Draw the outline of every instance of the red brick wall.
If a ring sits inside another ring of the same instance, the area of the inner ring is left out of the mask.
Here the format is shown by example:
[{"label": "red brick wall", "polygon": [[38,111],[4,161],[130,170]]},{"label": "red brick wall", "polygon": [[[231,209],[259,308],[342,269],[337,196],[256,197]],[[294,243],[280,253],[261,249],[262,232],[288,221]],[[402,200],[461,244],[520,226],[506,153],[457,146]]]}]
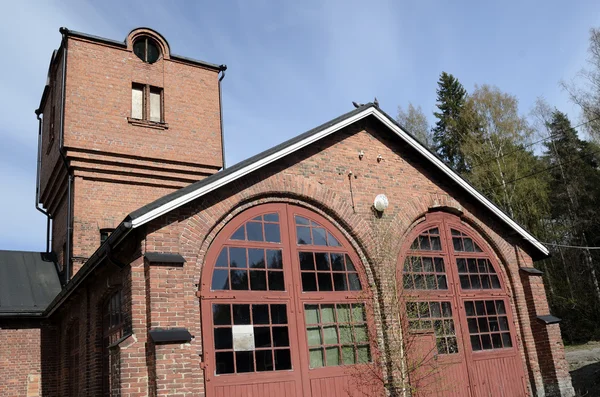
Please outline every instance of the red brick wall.
[{"label": "red brick wall", "polygon": [[41,378],[42,373],[41,362],[41,330],[39,322],[24,320],[0,320],[0,396],[17,396],[36,397],[42,395]]},{"label": "red brick wall", "polygon": [[[115,227],[128,213],[168,193],[211,175],[222,167],[222,157],[218,71],[213,68],[171,58],[167,45],[159,35],[153,36],[163,48],[161,59],[152,64],[145,63],[132,53],[132,41],[138,33],[155,34],[143,29],[132,32],[126,40],[126,46],[90,40],[69,35],[67,41],[64,130],[64,147],[70,171],[75,177],[74,188],[73,231],[72,250],[74,274],[99,246],[99,229]],[[41,201],[53,216],[53,249],[61,257],[68,226],[66,221],[67,179],[64,165],[59,153],[62,76],[62,48],[52,69],[50,82],[51,92],[42,110],[44,118],[42,148]],[[163,101],[164,125],[130,123],[132,83],[148,84],[163,89]],[[53,107],[54,111],[55,139],[50,147],[49,134],[50,122]]]}]

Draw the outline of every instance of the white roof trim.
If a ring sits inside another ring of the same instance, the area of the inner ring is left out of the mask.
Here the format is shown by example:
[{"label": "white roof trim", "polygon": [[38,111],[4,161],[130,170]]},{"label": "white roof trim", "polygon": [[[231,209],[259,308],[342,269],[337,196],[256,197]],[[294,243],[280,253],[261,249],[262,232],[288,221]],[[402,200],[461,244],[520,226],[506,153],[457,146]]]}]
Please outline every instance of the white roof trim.
[{"label": "white roof trim", "polygon": [[473,187],[436,156],[428,150],[409,134],[393,122],[384,114],[375,107],[370,107],[364,110],[306,138],[244,167],[235,172],[177,198],[156,208],[137,218],[131,220],[132,227],[136,228],[150,221],[214,190],[294,152],[339,130],[370,115],[374,116],[435,165],[449,177],[463,188],[496,215],[544,254],[548,256],[549,252],[547,248]]}]

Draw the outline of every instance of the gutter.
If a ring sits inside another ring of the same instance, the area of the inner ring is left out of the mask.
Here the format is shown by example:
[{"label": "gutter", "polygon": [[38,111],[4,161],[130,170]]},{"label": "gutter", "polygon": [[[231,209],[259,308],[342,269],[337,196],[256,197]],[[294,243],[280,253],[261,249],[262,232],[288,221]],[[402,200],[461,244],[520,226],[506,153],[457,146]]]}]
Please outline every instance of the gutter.
[{"label": "gutter", "polygon": [[38,123],[38,152],[37,156],[36,179],[35,206],[36,209],[47,217],[46,244],[46,253],[50,252],[50,227],[51,217],[49,213],[45,210],[39,206],[40,182],[41,163],[42,147],[42,119],[40,116],[42,110],[38,109],[35,112]]},{"label": "gutter", "polygon": [[222,159],[222,169],[224,170],[226,167],[225,153],[224,132],[223,117],[222,94],[221,83],[225,76],[225,72],[227,69],[227,65],[219,65],[219,73],[221,73],[221,76],[218,81],[219,97],[220,124],[221,132]]}]

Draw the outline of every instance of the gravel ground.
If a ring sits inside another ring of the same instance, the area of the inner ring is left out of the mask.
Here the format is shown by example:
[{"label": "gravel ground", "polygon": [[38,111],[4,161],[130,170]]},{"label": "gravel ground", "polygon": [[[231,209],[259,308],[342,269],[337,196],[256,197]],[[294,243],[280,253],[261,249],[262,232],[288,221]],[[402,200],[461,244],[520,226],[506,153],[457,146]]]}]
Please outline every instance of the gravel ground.
[{"label": "gravel ground", "polygon": [[566,358],[569,363],[573,385],[578,396],[584,397],[600,397],[600,342],[590,342],[584,345],[570,346],[565,347],[566,353]]}]

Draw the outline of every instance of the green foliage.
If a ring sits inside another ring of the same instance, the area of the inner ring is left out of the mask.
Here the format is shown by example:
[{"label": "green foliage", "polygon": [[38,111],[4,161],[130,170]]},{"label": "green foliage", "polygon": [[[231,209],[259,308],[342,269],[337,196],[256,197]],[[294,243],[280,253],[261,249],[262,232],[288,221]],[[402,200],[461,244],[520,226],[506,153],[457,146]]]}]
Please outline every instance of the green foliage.
[{"label": "green foliage", "polygon": [[450,166],[459,171],[464,171],[465,166],[461,148],[465,135],[469,133],[469,129],[468,124],[462,116],[462,112],[467,98],[467,93],[463,86],[454,76],[443,71],[438,81],[437,98],[437,106],[439,110],[433,114],[438,120],[432,130],[433,134],[433,142],[438,153]]},{"label": "green foliage", "polygon": [[429,148],[433,148],[433,137],[432,137],[427,119],[420,106],[416,108],[410,102],[406,111],[400,106],[398,108],[398,114],[396,119],[400,125],[402,125],[405,129],[419,140],[424,145]]}]

